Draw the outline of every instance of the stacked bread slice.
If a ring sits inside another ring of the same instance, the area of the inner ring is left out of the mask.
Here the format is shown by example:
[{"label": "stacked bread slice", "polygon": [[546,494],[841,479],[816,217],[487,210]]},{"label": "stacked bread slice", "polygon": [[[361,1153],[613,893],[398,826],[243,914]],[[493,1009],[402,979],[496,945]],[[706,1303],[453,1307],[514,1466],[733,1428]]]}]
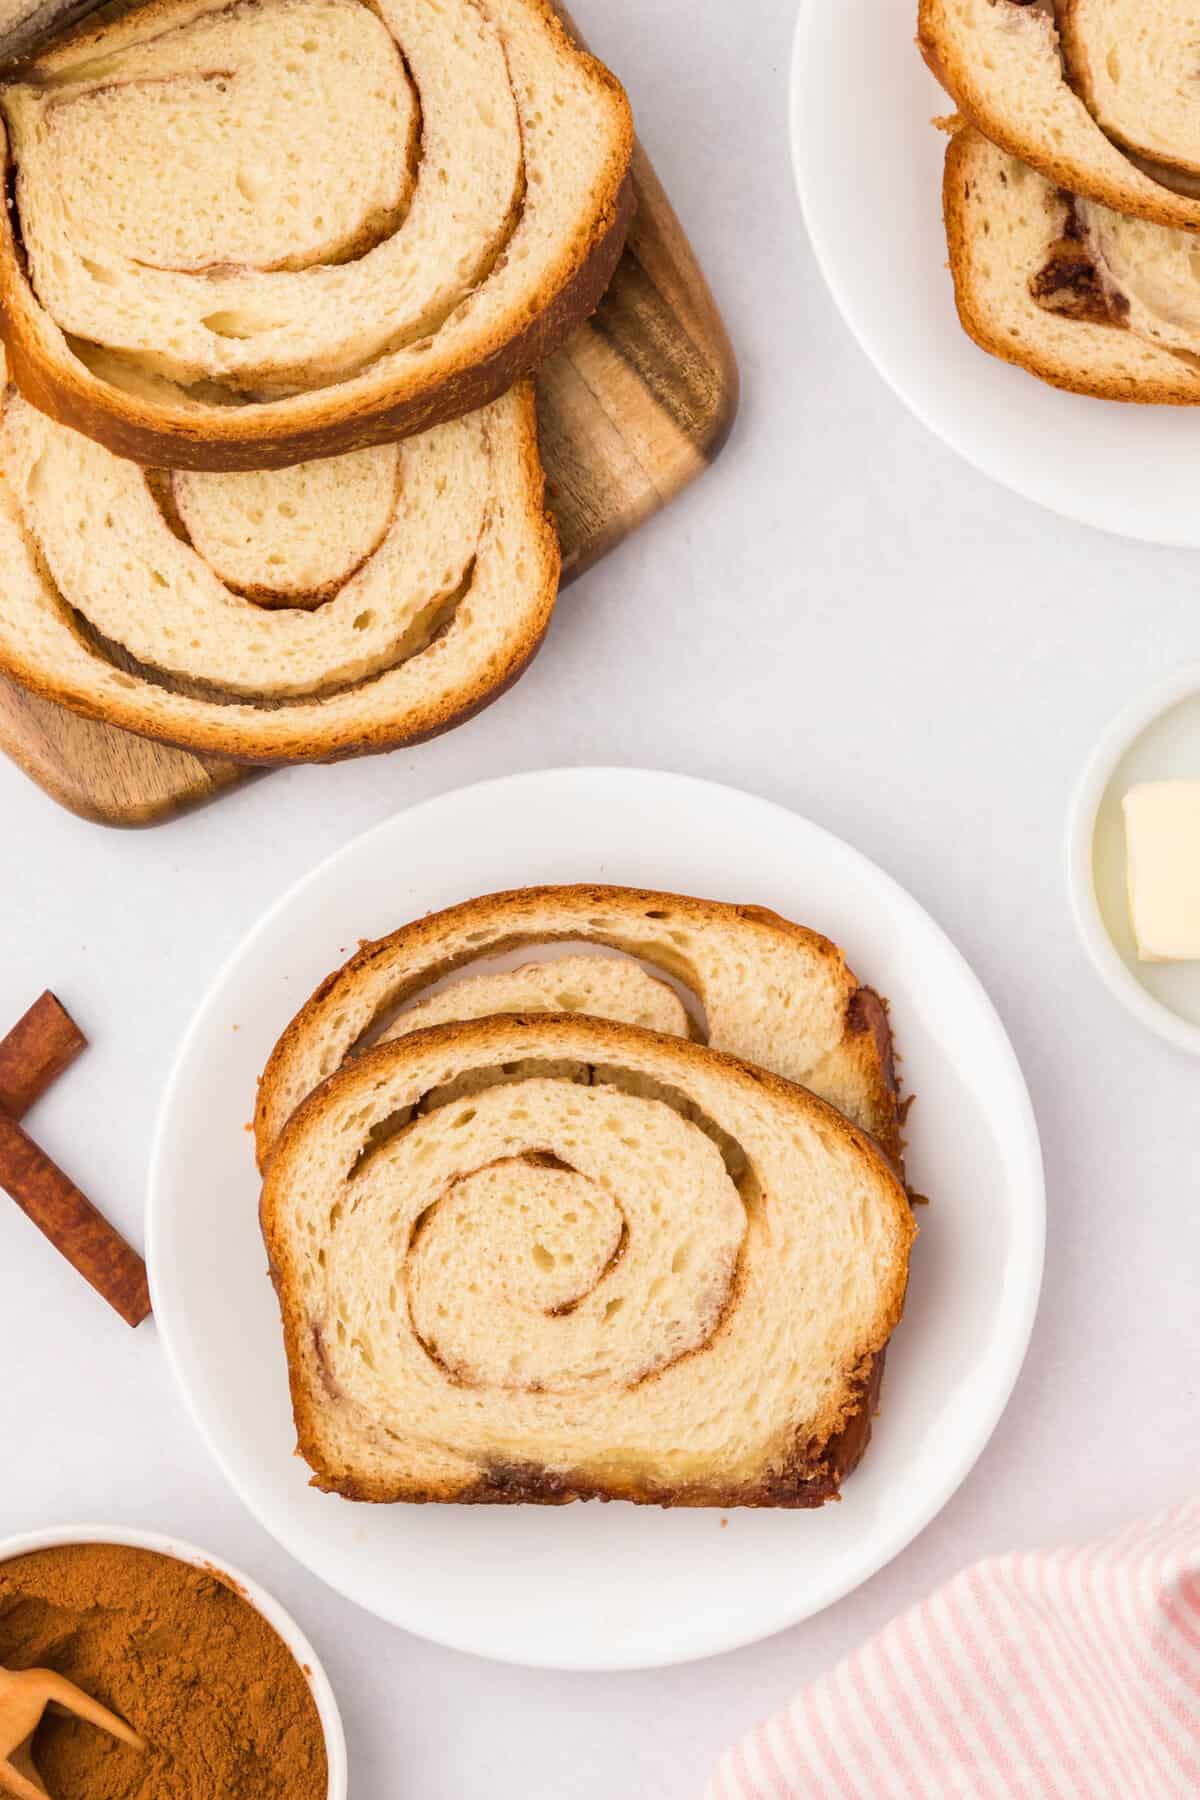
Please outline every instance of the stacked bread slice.
[{"label": "stacked bread slice", "polygon": [[925,58],[958,106],[946,162],[944,200],[950,259],[961,322],[982,347],[1057,386],[1098,397],[1145,403],[1200,403],[1200,263],[1200,126],[1190,92],[1200,48],[1193,8],[1175,0],[1145,6],[1118,0],[920,0],[919,39]]},{"label": "stacked bread slice", "polygon": [[597,304],[617,264],[632,209],[630,114],[620,85],[570,40],[547,0],[135,0],[58,34],[0,79],[0,145],[9,204],[0,214],[0,379],[0,671],[85,714],[183,747],[266,761],[335,757],[410,741],[445,728],[505,689],[537,649],[555,602],[559,552],[544,506],[531,375]]},{"label": "stacked bread slice", "polygon": [[318,1486],[354,1499],[556,1503],[590,1496],[657,1504],[815,1507],[834,1496],[867,1447],[887,1342],[901,1315],[914,1228],[901,1168],[900,1110],[886,1007],[829,941],[764,910],[626,888],[569,886],[493,894],[418,920],[362,950],[326,980],[283,1033],[261,1079],[255,1129],[263,1183],[261,1220],[281,1307],[299,1445]]}]

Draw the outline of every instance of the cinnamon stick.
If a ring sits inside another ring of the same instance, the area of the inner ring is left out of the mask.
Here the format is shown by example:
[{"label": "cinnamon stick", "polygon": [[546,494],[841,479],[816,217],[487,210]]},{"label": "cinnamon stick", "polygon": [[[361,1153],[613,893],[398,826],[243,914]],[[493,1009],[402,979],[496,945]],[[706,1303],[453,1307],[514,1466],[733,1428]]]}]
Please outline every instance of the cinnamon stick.
[{"label": "cinnamon stick", "polygon": [[130,1326],[137,1327],[151,1312],[146,1267],[140,1257],[14,1119],[0,1111],[0,1183],[46,1237]]},{"label": "cinnamon stick", "polygon": [[0,1183],[44,1235],[130,1326],[138,1326],[151,1311],[145,1266],[139,1256],[17,1122],[86,1045],[86,1039],[54,995],[46,991],[0,1043]]},{"label": "cinnamon stick", "polygon": [[47,990],[39,997],[13,1029],[0,1042],[0,1108],[12,1118],[19,1120],[86,1046],[87,1040],[55,996]]}]

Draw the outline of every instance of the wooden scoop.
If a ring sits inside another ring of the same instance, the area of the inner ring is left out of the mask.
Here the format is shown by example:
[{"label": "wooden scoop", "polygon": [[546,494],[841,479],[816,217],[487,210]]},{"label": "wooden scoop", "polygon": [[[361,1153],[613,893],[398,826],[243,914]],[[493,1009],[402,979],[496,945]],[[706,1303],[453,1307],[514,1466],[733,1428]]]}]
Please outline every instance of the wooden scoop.
[{"label": "wooden scoop", "polygon": [[15,1800],[41,1800],[48,1794],[32,1760],[31,1741],[47,1705],[67,1711],[135,1748],[145,1750],[145,1743],[128,1725],[65,1678],[49,1670],[39,1669],[17,1672],[0,1668],[0,1794],[10,1795]]}]

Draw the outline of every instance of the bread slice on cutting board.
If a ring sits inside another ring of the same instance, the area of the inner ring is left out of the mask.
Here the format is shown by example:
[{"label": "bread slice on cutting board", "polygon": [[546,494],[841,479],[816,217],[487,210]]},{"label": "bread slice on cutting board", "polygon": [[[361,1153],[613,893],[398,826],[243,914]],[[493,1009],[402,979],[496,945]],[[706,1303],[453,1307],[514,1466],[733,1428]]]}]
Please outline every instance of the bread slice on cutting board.
[{"label": "bread slice on cutting board", "polygon": [[[274,1149],[264,1183],[260,1216],[281,1307],[299,1445],[320,1487],[354,1500],[559,1503],[591,1496],[670,1506],[815,1506],[832,1497],[864,1449],[883,1350],[901,1315],[914,1226],[904,1186],[878,1147],[811,1092],[691,1041],[593,1017],[538,1014],[434,1025],[383,1044],[348,1064],[299,1106]],[[473,1090],[463,1101],[427,1108],[422,1098],[467,1081]],[[565,1062],[604,1070],[587,1087],[553,1073]]]},{"label": "bread slice on cutting board", "polygon": [[553,612],[559,572],[558,541],[544,508],[533,383],[527,380],[483,410],[396,445],[378,446],[286,470],[219,474],[144,470],[46,417],[4,383],[0,355],[0,673],[87,717],[188,749],[262,762],[328,760],[427,738],[479,710],[515,680],[538,648]]},{"label": "bread slice on cutting board", "polygon": [[17,384],[38,407],[120,453],[149,464],[203,470],[263,470],[378,444],[480,408],[542,362],[596,305],[618,261],[632,206],[630,108],[616,79],[572,43],[546,0],[145,0],[64,34],[0,87],[10,206],[0,218],[0,321]]}]

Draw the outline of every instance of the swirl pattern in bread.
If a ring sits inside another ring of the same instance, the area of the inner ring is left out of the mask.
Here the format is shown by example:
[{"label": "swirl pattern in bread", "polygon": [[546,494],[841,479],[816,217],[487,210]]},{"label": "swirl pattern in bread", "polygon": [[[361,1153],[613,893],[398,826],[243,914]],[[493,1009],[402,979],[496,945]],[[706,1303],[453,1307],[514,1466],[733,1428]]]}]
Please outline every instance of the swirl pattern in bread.
[{"label": "swirl pattern in bread", "polygon": [[0,223],[0,320],[19,385],[40,407],[125,455],[173,467],[262,469],[383,442],[480,407],[538,365],[595,306],[617,263],[631,210],[632,127],[625,95],[606,70],[571,44],[547,0],[150,0],[66,35],[0,89],[13,206]]},{"label": "swirl pattern in bread", "polygon": [[1062,189],[1128,215],[1192,232],[1200,230],[1200,133],[1189,88],[1188,59],[1195,56],[1194,8],[1175,0],[939,0],[919,0],[919,42],[930,67],[952,97],[961,115],[991,142]]},{"label": "swirl pattern in bread", "polygon": [[43,416],[10,388],[0,401],[0,669],[26,686],[80,713],[181,747],[261,761],[324,760],[428,737],[476,711],[515,680],[540,643],[554,606],[559,566],[557,539],[544,510],[532,383],[526,382],[484,410],[402,442],[274,472],[214,474],[149,472]]},{"label": "swirl pattern in bread", "polygon": [[1058,0],[1057,13],[1064,63],[1069,80],[1107,136],[1140,160],[1195,177],[1200,176],[1200,121],[1197,117],[1194,88],[1198,47],[1197,17],[1192,0]]},{"label": "swirl pattern in bread", "polygon": [[[377,1047],[320,1087],[292,1117],[271,1159],[262,1194],[262,1225],[281,1305],[299,1444],[319,1487],[362,1501],[560,1502],[593,1496],[662,1504],[815,1506],[832,1496],[865,1446],[878,1363],[902,1310],[914,1224],[903,1185],[876,1146],[811,1093],[691,1042],[593,1018],[535,1015],[436,1025]],[[567,1061],[604,1069],[604,1079],[587,1087],[546,1072]],[[427,1109],[422,1098],[469,1080],[475,1089],[462,1101]]]},{"label": "swirl pattern in bread", "polygon": [[[696,1014],[692,1029],[709,1044],[810,1087],[874,1137],[898,1166],[902,1155],[901,1114],[886,1007],[876,994],[861,985],[834,943],[765,909],[616,886],[579,885],[520,889],[481,897],[416,920],[385,938],[368,944],[320,986],[278,1041],[260,1083],[255,1125],[260,1168],[265,1166],[290,1114],[312,1090],[354,1056],[421,1015],[408,1012],[432,985],[479,961],[538,944],[598,945],[648,964],[692,995]],[[635,1023],[648,1023],[635,990],[616,991],[598,962],[591,990],[572,980],[544,979],[537,1008],[593,1012]],[[440,1016],[476,1016],[481,993],[468,982],[439,996]],[[512,1010],[511,998],[493,988],[484,1003],[493,1011]]]}]

